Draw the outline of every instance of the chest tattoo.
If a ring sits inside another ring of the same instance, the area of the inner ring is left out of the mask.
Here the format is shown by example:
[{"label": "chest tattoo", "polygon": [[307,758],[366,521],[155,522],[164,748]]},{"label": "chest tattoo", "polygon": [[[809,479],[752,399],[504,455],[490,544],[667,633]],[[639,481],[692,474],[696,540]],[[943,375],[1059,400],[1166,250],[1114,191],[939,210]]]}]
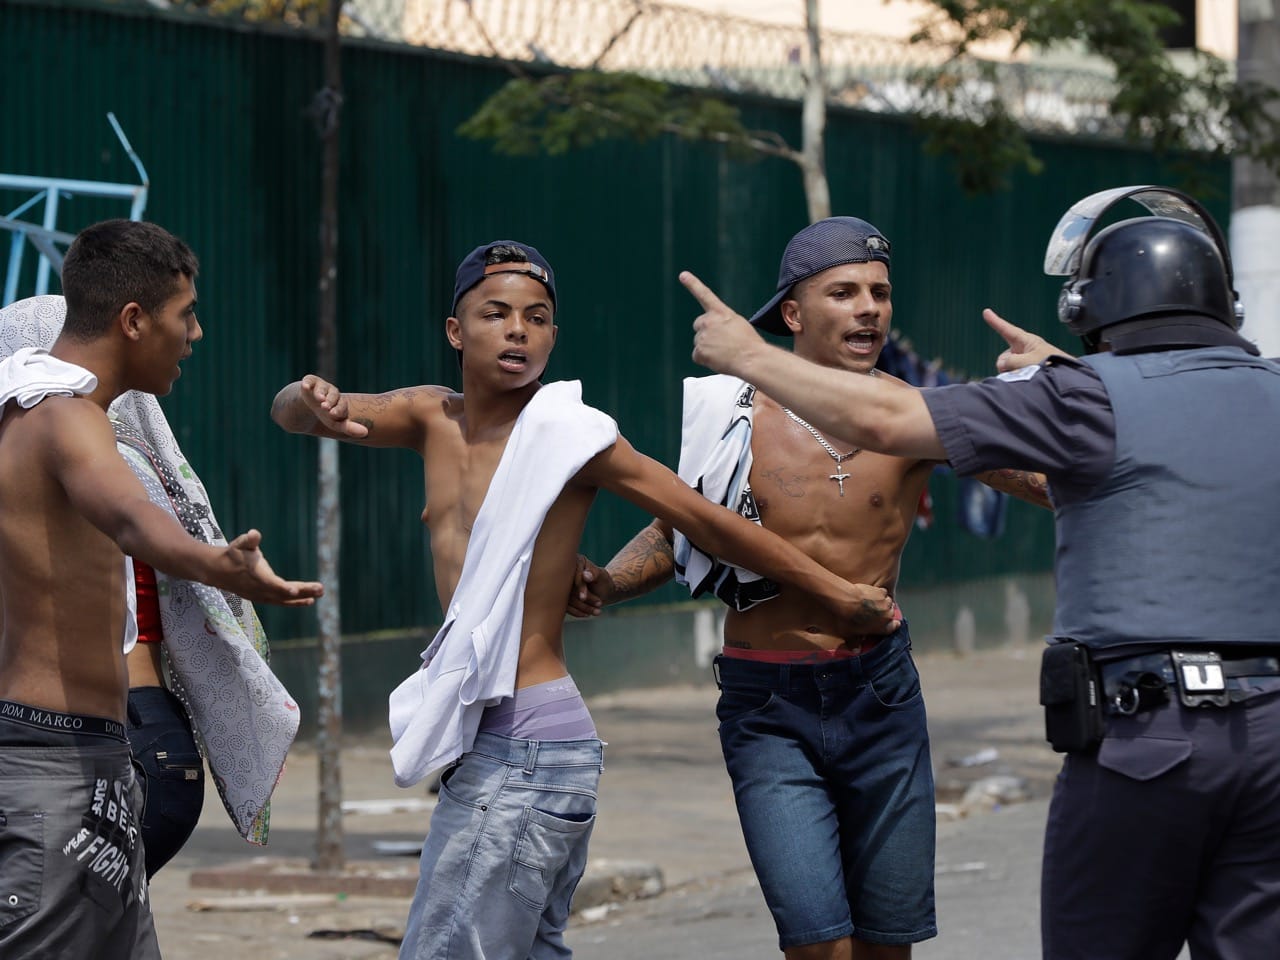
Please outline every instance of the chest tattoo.
[{"label": "chest tattoo", "polygon": [[804,481],[808,480],[808,476],[785,476],[780,468],[764,471],[763,477],[775,483],[785,496],[792,498],[802,498],[805,494]]}]

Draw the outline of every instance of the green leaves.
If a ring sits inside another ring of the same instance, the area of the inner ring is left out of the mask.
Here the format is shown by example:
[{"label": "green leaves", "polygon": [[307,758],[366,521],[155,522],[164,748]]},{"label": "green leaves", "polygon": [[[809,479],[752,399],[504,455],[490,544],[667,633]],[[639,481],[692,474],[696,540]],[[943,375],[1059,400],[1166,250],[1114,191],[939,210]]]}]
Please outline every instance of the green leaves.
[{"label": "green leaves", "polygon": [[1115,94],[1099,131],[1149,144],[1157,154],[1174,155],[1187,151],[1253,157],[1280,172],[1280,127],[1270,110],[1278,95],[1274,89],[1233,83],[1229,67],[1218,58],[1199,51],[1186,51],[1176,63],[1162,44],[1161,30],[1177,23],[1177,16],[1163,5],[1143,0],[932,0],[938,15],[914,38],[919,42],[943,45],[951,55],[944,65],[917,73],[917,80],[931,96],[932,105],[919,120],[930,150],[951,155],[964,189],[980,192],[1007,186],[1009,177],[1017,168],[1037,173],[1039,168],[1022,124],[1015,119],[997,91],[995,103],[974,95],[976,73],[994,90],[999,91],[998,67],[972,59],[972,47],[980,41],[1003,40],[1015,50],[1068,51],[1109,69]]},{"label": "green leaves", "polygon": [[629,139],[644,143],[664,133],[673,133],[686,139],[723,142],[741,156],[755,156],[756,150],[750,146],[753,135],[742,126],[738,109],[716,98],[629,73],[609,73],[588,70],[536,78],[516,77],[494,94],[457,131],[467,138],[492,140],[497,151],[508,155],[560,154],[611,139]]},{"label": "green leaves", "polygon": [[[1280,172],[1280,122],[1272,115],[1278,92],[1257,84],[1236,84],[1228,66],[1212,55],[1189,50],[1173,59],[1163,45],[1160,32],[1178,22],[1174,12],[1150,0],[930,0],[936,12],[912,40],[944,50],[943,63],[916,71],[911,78],[920,96],[916,119],[931,152],[951,157],[960,187],[972,194],[1006,189],[1019,171],[1035,174],[1043,169],[1029,138],[1023,81],[1040,53],[1066,53],[1082,62],[1079,77],[1097,90],[1110,90],[1111,102],[1079,124],[1079,133],[1137,140],[1172,160],[1189,153],[1186,169],[1194,169],[1194,155],[1247,155]],[[739,160],[768,154],[799,162],[799,153],[775,132],[745,130],[736,107],[712,94],[686,90],[630,73],[609,74],[593,69],[538,78],[520,76],[498,91],[458,130],[463,136],[492,140],[497,150],[507,154],[562,153],[614,138],[645,142],[665,133],[722,144]],[[973,52],[990,43],[1032,54],[1032,63],[1003,63],[979,59]],[[1042,100],[1058,98],[1061,115],[1067,115],[1069,97],[1042,84]]]}]

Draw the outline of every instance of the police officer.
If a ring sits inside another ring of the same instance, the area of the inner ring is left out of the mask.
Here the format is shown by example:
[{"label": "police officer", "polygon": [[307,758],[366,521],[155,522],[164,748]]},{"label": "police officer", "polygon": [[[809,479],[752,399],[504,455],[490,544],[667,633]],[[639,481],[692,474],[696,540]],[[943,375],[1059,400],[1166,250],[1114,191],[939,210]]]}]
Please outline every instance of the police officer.
[{"label": "police officer", "polygon": [[[816,366],[766,343],[694,276],[681,278],[706,311],[695,321],[695,361],[743,378],[845,443],[900,456],[947,459],[963,475],[1003,466],[1045,472],[1055,505],[1057,611],[1040,678],[1048,737],[1066,755],[1047,819],[1042,888],[1042,939],[1049,960],[1173,960],[1187,942],[1194,957],[1253,960],[1275,956],[1280,938],[1280,617],[1280,364],[1264,359],[1237,331],[1243,319],[1223,234],[1202,205],[1176,190],[1150,186],[1112,189],[1083,199],[1064,215],[1048,246],[1045,271],[1066,276],[1058,316],[1087,349],[1081,360],[1059,355],[982,382],[917,391]],[[1145,207],[1144,214],[1099,228],[1113,206]],[[1009,340],[1023,358],[1046,352],[1025,335]]]}]

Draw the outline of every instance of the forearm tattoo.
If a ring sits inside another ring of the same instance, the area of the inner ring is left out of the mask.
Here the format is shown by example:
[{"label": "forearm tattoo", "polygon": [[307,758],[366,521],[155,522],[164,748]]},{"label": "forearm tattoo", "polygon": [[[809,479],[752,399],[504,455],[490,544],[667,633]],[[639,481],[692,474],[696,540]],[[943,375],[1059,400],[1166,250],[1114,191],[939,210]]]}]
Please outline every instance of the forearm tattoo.
[{"label": "forearm tattoo", "polygon": [[411,405],[416,402],[420,391],[413,387],[394,390],[384,394],[367,396],[363,401],[369,412],[363,416],[350,418],[355,422],[362,425],[369,431],[369,435],[373,436],[376,428],[377,416],[386,412],[397,399],[406,399]]},{"label": "forearm tattoo", "polygon": [[1048,485],[1046,477],[1039,473],[1010,469],[999,469],[976,475],[978,480],[994,489],[1001,491],[1038,506],[1052,510],[1052,504],[1048,494]]},{"label": "forearm tattoo", "polygon": [[646,593],[660,585],[670,578],[674,570],[674,558],[672,546],[661,531],[652,526],[647,526],[616,554],[607,567],[614,586],[610,601],[620,602]]}]

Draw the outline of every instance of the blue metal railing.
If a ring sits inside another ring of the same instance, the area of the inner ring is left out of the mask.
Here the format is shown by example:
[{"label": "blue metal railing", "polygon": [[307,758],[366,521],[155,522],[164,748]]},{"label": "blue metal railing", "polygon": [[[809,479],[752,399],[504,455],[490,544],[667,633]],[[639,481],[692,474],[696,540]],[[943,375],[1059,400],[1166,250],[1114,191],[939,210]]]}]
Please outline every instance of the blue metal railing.
[{"label": "blue metal railing", "polygon": [[[64,251],[74,238],[74,234],[60,231],[57,226],[61,200],[82,196],[130,200],[129,220],[141,220],[146,208],[150,179],[113,113],[107,113],[108,120],[140,176],[140,185],[43,177],[0,173],[0,190],[31,191],[32,195],[6,215],[0,216],[0,229],[11,233],[10,247],[0,307],[18,300],[18,290],[26,248],[29,243],[38,254],[33,296],[48,293],[50,274],[56,271],[60,274]],[[38,208],[42,203],[43,215],[39,223],[22,219],[23,215]]]}]

